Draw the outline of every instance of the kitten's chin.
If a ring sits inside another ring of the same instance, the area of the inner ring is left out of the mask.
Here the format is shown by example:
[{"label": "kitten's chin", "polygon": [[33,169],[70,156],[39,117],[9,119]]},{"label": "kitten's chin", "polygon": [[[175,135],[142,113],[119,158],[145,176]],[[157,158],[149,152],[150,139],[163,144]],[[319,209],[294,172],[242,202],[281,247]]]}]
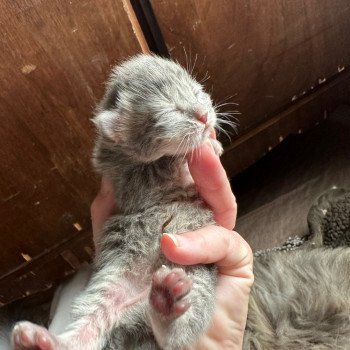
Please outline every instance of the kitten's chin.
[{"label": "kitten's chin", "polygon": [[[200,130],[193,135],[185,141],[168,143],[167,145],[162,148],[163,156],[167,156],[174,157],[183,158],[205,143],[211,138],[215,138],[215,131],[212,126],[208,126]],[[178,138],[184,141],[184,138]]]}]

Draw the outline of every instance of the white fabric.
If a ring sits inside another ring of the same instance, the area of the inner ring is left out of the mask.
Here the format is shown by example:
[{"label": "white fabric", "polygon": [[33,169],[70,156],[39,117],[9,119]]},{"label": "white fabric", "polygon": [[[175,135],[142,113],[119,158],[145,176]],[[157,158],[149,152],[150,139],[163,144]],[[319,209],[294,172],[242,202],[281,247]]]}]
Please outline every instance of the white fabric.
[{"label": "white fabric", "polygon": [[[59,286],[55,293],[52,303],[50,313],[50,318],[51,320],[49,328],[50,332],[57,335],[63,333],[67,325],[71,324],[71,305],[74,300],[85,288],[90,278],[92,269],[91,266],[85,266],[80,270],[68,281]],[[1,330],[0,335],[0,350],[12,350],[10,344],[8,331],[4,330]]]},{"label": "white fabric", "polygon": [[52,333],[57,335],[63,333],[67,325],[71,323],[72,320],[71,315],[71,307],[72,303],[77,296],[83,291],[87,284],[90,278],[92,270],[90,266],[85,266],[80,270],[67,282],[63,284],[56,290],[51,307],[50,314],[50,319],[53,319],[50,323],[49,329]]}]

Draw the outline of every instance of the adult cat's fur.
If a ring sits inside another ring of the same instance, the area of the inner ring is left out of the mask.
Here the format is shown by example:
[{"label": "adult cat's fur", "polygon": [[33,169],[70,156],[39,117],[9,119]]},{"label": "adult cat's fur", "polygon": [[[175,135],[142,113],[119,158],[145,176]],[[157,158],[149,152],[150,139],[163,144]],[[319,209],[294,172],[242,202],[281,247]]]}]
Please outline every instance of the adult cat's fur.
[{"label": "adult cat's fur", "polygon": [[[283,251],[283,246],[278,253],[271,251],[262,254],[254,260],[255,283],[251,292],[244,346],[244,350],[277,349],[346,350],[350,349],[350,249],[349,245],[350,229],[350,192],[343,189],[333,189],[319,197],[308,213],[308,220],[310,234],[297,242],[292,251]],[[336,249],[325,248],[330,246]]]},{"label": "adult cat's fur", "polygon": [[275,350],[279,349],[288,350],[298,350],[302,349],[315,350],[336,349],[341,350],[350,349],[350,248],[314,248],[310,246],[290,252],[273,252],[255,259],[254,266],[255,282],[251,292],[245,338],[243,350]]},{"label": "adult cat's fur", "polygon": [[182,67],[171,61],[153,56],[139,55],[115,68],[107,86],[107,93],[98,108],[94,121],[99,132],[94,153],[94,162],[98,170],[112,182],[120,212],[105,224],[95,265],[95,272],[87,288],[75,303],[73,310],[75,321],[64,334],[54,337],[42,328],[27,322],[18,323],[13,332],[13,342],[16,349],[29,349],[36,347],[43,350],[62,349],[86,350],[99,349],[181,349],[193,343],[200,334],[209,326],[214,306],[214,291],[216,275],[214,266],[193,266],[180,269],[164,257],[160,252],[159,241],[163,231],[175,233],[191,230],[214,223],[212,213],[199,198],[189,175],[185,155],[205,141],[211,142],[219,154],[223,150],[216,140],[209,140],[210,129],[216,125],[216,115],[210,98]]},{"label": "adult cat's fur", "polygon": [[301,239],[296,237],[288,240],[290,248],[285,245],[270,251],[261,251],[254,263],[255,283],[251,293],[244,349],[309,349],[313,350],[330,349],[346,350],[350,348],[350,243],[350,192],[343,189],[333,188],[319,197],[311,208],[308,215],[309,234]]}]

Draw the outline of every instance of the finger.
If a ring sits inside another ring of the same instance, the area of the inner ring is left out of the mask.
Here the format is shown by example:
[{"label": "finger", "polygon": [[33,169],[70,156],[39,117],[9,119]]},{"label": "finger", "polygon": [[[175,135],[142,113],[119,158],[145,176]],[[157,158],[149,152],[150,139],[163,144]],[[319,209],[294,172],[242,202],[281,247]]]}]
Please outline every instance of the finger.
[{"label": "finger", "polygon": [[100,232],[104,223],[107,219],[110,216],[116,211],[116,207],[111,183],[105,178],[102,178],[100,190],[92,203],[90,208],[91,214],[92,226],[94,237]]},{"label": "finger", "polygon": [[191,153],[188,158],[189,169],[199,192],[201,196],[207,204],[213,211],[216,222],[220,225],[228,229],[233,229],[235,225],[237,210],[237,206],[235,197],[232,192],[227,176],[218,156],[214,152],[213,147],[208,143],[206,143]]},{"label": "finger", "polygon": [[161,247],[163,252],[168,259],[176,263],[183,265],[205,264],[214,263],[216,264],[221,274],[236,277],[238,273],[246,274],[249,269],[247,271],[246,266],[252,264],[252,252],[250,247],[246,241],[236,232],[228,230],[222,227],[213,225],[193,231],[175,235],[163,234],[161,241]]}]

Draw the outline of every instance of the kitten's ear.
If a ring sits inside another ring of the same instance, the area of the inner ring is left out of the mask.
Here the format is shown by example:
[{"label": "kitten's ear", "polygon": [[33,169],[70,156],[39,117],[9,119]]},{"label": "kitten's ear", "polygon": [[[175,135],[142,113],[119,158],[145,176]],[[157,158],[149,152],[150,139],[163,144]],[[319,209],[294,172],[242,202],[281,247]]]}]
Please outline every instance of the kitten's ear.
[{"label": "kitten's ear", "polygon": [[121,142],[125,141],[125,137],[126,135],[125,130],[122,130],[122,125],[121,118],[119,114],[116,110],[104,110],[96,115],[93,119],[94,124],[96,125],[100,132],[117,143],[121,143]]}]

